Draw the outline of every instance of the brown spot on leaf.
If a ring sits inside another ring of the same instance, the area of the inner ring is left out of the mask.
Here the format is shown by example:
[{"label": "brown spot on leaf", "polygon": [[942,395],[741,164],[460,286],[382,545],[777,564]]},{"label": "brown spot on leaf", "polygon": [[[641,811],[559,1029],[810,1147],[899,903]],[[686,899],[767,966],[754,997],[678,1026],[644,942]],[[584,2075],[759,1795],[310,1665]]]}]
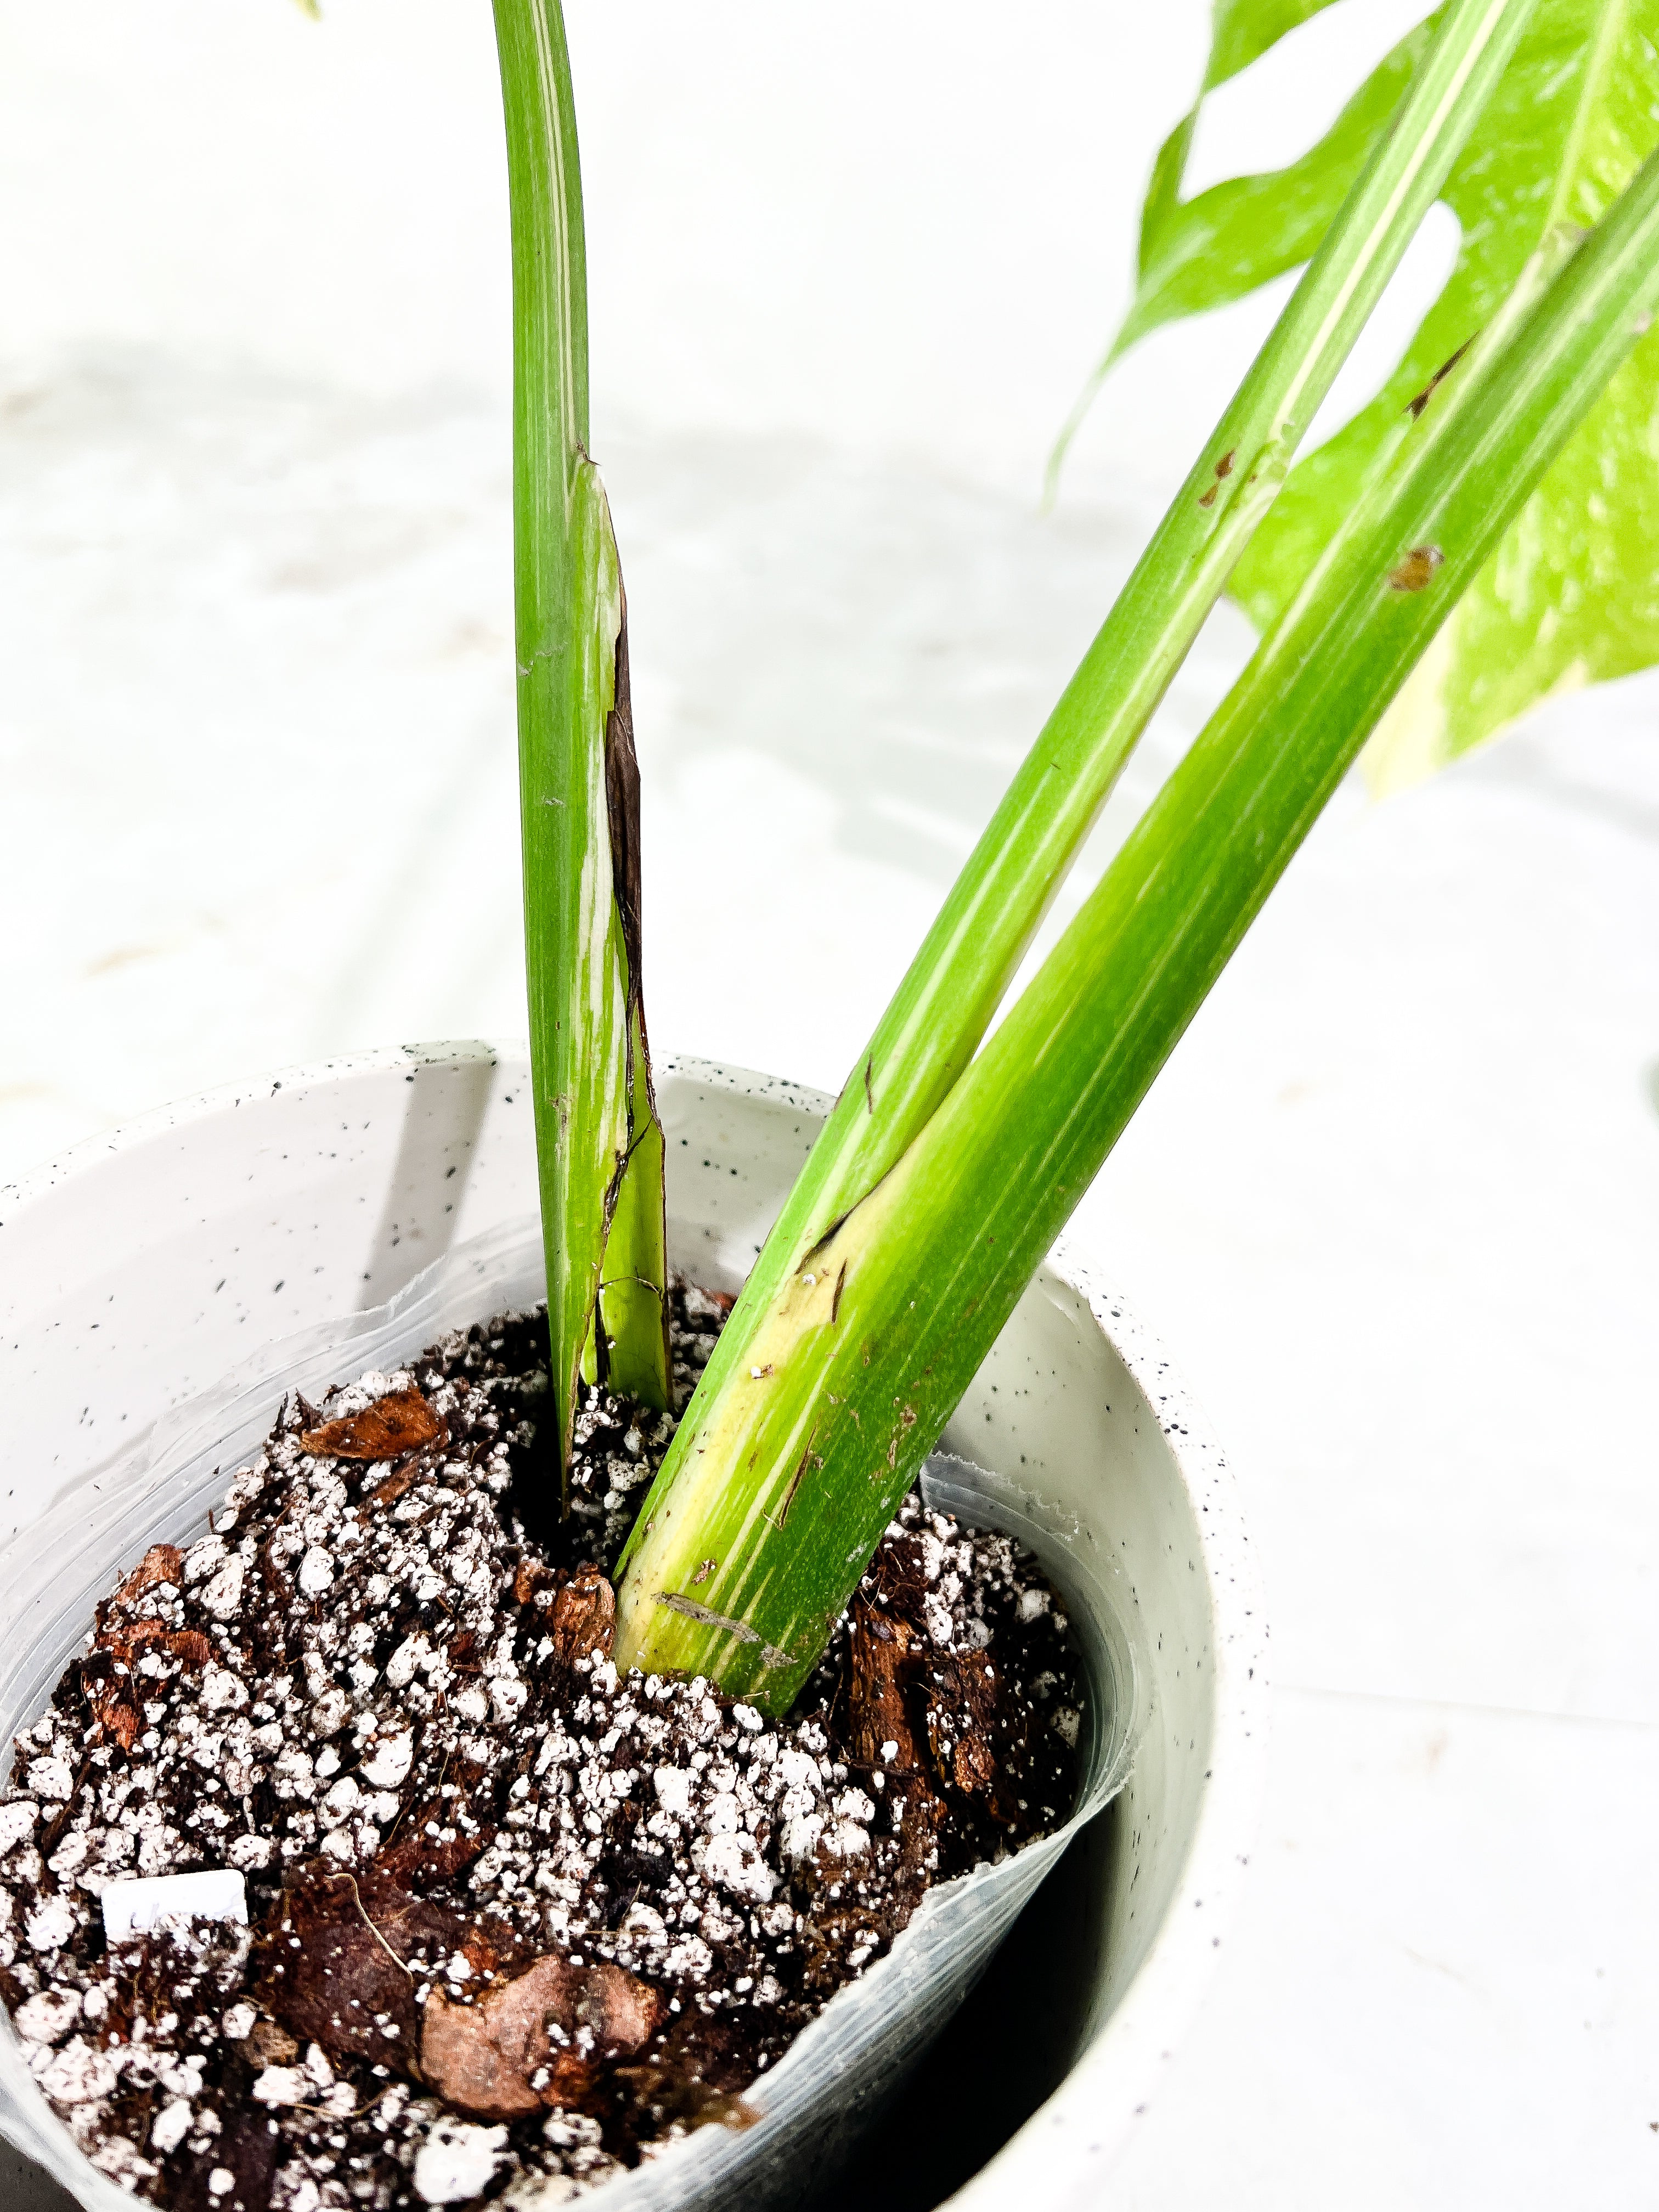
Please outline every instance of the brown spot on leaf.
[{"label": "brown spot on leaf", "polygon": [[1219,479],[1225,479],[1231,472],[1235,457],[1234,449],[1231,449],[1218,460],[1215,468],[1215,475]]},{"label": "brown spot on leaf", "polygon": [[509,2121],[578,2098],[592,2086],[599,2065],[641,2049],[662,2017],[663,2001],[653,1989],[609,1961],[580,1968],[561,1954],[550,1954],[470,2003],[453,2003],[434,1988],[425,2006],[419,2053],[420,2073],[428,2085],[457,2108],[488,2121]]},{"label": "brown spot on leaf", "polygon": [[1217,498],[1218,487],[1212,483],[1206,491],[1200,495],[1198,502],[1201,507],[1208,507],[1213,505]]},{"label": "brown spot on leaf", "polygon": [[1436,545],[1422,545],[1411,550],[1390,573],[1388,580],[1390,588],[1398,592],[1415,592],[1425,588],[1444,561],[1443,552]]},{"label": "brown spot on leaf", "polygon": [[580,1566],[560,1591],[550,1609],[549,1630],[558,1662],[568,1668],[590,1655],[609,1656],[615,1628],[616,1601],[613,1587],[593,1565]]},{"label": "brown spot on leaf", "polygon": [[773,1525],[781,1528],[785,1525],[796,1496],[807,1474],[811,1468],[823,1466],[822,1458],[812,1449],[812,1442],[810,1438],[787,1489],[776,1519]]},{"label": "brown spot on leaf", "polygon": [[717,1570],[719,1563],[716,1559],[710,1557],[703,1559],[690,1577],[692,1585],[696,1586],[705,1583]]},{"label": "brown spot on leaf", "polygon": [[394,1460],[447,1436],[446,1425],[418,1389],[412,1389],[388,1394],[362,1411],[302,1431],[301,1441],[304,1450],[314,1455],[368,1462]]},{"label": "brown spot on leaf", "polygon": [[605,739],[605,766],[613,888],[622,931],[627,1003],[630,1014],[640,1006],[641,991],[641,896],[640,784],[632,716],[626,597],[623,593],[616,652],[613,704],[607,720]]},{"label": "brown spot on leaf", "polygon": [[146,1590],[162,1583],[179,1586],[184,1556],[179,1547],[160,1544],[151,1547],[115,1594],[116,1603],[126,1604],[133,1602]]}]

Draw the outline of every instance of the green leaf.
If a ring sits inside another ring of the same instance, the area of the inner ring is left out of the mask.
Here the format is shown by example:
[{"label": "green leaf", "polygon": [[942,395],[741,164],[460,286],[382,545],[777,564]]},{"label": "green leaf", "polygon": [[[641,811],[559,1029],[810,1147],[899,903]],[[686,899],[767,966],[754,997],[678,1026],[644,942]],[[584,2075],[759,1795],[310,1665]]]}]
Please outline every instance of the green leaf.
[{"label": "green leaf", "polygon": [[1366,161],[1431,40],[1437,17],[1411,31],[1389,53],[1351,100],[1325,137],[1300,160],[1277,172],[1220,182],[1188,202],[1178,201],[1156,168],[1147,206],[1157,216],[1150,230],[1143,224],[1140,274],[1134,301],[1113,344],[1107,365],[1160,324],[1234,301],[1310,258]]},{"label": "green leaf", "polygon": [[[1332,0],[1216,0],[1212,21],[1212,48],[1199,103],[1183,118],[1159,151],[1144,204],[1138,265],[1144,283],[1156,266],[1170,226],[1180,222],[1179,192],[1203,94],[1231,79],[1277,43],[1279,40],[1332,4]],[[1327,214],[1333,213],[1341,196],[1340,192]]]},{"label": "green leaf", "polygon": [[1211,90],[1233,77],[1276,45],[1281,38],[1323,11],[1333,0],[1216,0],[1212,13],[1212,50],[1204,80],[1204,90]]},{"label": "green leaf", "polygon": [[[1545,0],[1443,195],[1463,228],[1455,270],[1378,398],[1294,473],[1277,511],[1235,574],[1234,592],[1257,623],[1270,621],[1364,482],[1392,424],[1442,364],[1477,331],[1552,224],[1596,222],[1659,139],[1659,6],[1654,0]],[[1659,356],[1646,347],[1632,359],[1529,501],[1381,729],[1366,758],[1375,787],[1397,788],[1488,739],[1545,696],[1646,668],[1659,656]]]},{"label": "green leaf", "polygon": [[[1485,114],[1453,168],[1442,195],[1463,232],[1456,266],[1381,393],[1334,440],[1303,461],[1235,573],[1232,592],[1264,628],[1287,602],[1389,445],[1405,410],[1493,311],[1554,224],[1595,222],[1659,139],[1659,0],[1542,0]],[[1489,738],[1547,695],[1642,669],[1659,658],[1659,452],[1651,426],[1659,416],[1659,364],[1645,352],[1628,365],[1539,489],[1376,737],[1366,763],[1378,788],[1409,781]],[[1231,179],[1182,203],[1171,149],[1190,143],[1190,117],[1165,148],[1148,192],[1141,273],[1134,302],[1100,374],[1138,337],[1160,324],[1237,299],[1305,257],[1334,214],[1347,178],[1382,131],[1390,94],[1421,52],[1421,29],[1403,40],[1355,95],[1326,138],[1299,161],[1273,174]],[[1302,14],[1247,1],[1218,11],[1208,87],[1271,46]]]},{"label": "green leaf", "polygon": [[1381,64],[1322,140],[1298,161],[1279,172],[1224,182],[1188,202],[1181,201],[1180,190],[1203,94],[1237,74],[1333,0],[1217,0],[1211,58],[1200,100],[1160,148],[1143,204],[1135,297],[1108,351],[1080,393],[1048,461],[1046,490],[1052,496],[1066,451],[1114,364],[1136,341],[1165,322],[1231,303],[1312,257],[1358,179],[1443,20],[1444,10],[1413,31]]}]

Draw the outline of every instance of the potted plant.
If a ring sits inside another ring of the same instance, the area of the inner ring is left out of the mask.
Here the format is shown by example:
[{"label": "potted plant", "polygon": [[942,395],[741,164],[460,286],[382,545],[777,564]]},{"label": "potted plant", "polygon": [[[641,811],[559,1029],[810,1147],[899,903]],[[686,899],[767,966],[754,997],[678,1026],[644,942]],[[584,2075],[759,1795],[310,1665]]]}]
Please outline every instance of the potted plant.
[{"label": "potted plant", "polygon": [[[642,1719],[672,1753],[648,1770],[671,1826],[686,1777],[731,1769],[690,1850],[734,1956],[764,1936],[842,1948],[830,1979],[856,1978],[898,1925],[870,1905],[875,1796],[949,1808],[953,1790],[975,1817],[1041,1766],[1008,1752],[1005,1682],[1032,1674],[931,1604],[982,1598],[1000,1575],[1000,1620],[1032,1625],[1056,1610],[1056,1587],[964,1556],[945,1601],[935,1566],[947,1528],[906,1501],[988,1360],[1016,1355],[1064,1403],[1042,1297],[1026,1297],[1046,1250],[1321,805],[1645,331],[1658,281],[1659,171],[1644,167],[1588,236],[1546,228],[1537,252],[1420,389],[1286,591],[1258,653],[1024,995],[990,1028],[1041,914],[1204,615],[1267,520],[1304,429],[1495,90],[1540,65],[1521,0],[1458,0],[1374,131],[1295,297],[1207,445],[786,1192],[763,1210],[753,1259],[675,1289],[665,1194],[686,1197],[669,1168],[676,1136],[741,1183],[766,1148],[725,1155],[708,1119],[678,1127],[653,1079],[641,991],[641,891],[624,606],[611,526],[586,447],[584,283],[574,113],[556,8],[497,0],[514,210],[519,672],[544,1368],[519,1310],[524,1256],[464,1241],[410,1305],[286,1348],[243,1389],[293,1397],[205,1535],[161,1524],[206,1502],[150,1486],[149,1542],[94,1623],[92,1650],[19,1750],[11,1894],[30,1952],[47,1960],[73,1948],[88,1916],[64,1895],[100,1848],[106,1939],[133,1753],[181,1721],[246,1810],[267,1782],[310,1812],[252,1820],[224,1846],[233,1869],[261,1876],[310,1840],[323,1845],[264,1906],[253,1981],[241,1937],[200,1935],[189,1969],[140,1969],[161,2008],[140,2016],[120,1980],[27,1970],[12,1993],[40,2076],[64,2106],[99,2106],[104,2172],[234,2207],[406,2186],[430,2203],[605,2176],[619,2142],[751,2115],[663,2017],[688,1973],[656,1903],[631,1924],[648,1871],[636,1820],[621,1853],[601,1790],[573,1818],[610,1851],[600,1887],[619,1910],[597,1936],[559,1886],[583,1884],[553,1843],[538,1762],[607,1736],[606,1758]],[[607,2185],[683,2202],[702,2190],[766,2191],[785,2118],[833,2136],[846,2099],[812,2075],[811,2056],[849,2033],[858,2093],[915,2049],[1018,1890],[1015,1875],[959,1892],[788,2053],[746,2142],[740,2128]],[[210,2057],[261,2039],[239,2102],[202,2099],[171,2045],[134,2077],[149,2101],[136,2116],[109,2057],[203,2020]],[[137,1531],[82,1493],[30,1527],[31,1562],[49,1540],[70,1569],[83,1630],[100,1572]],[[496,1062],[439,1056],[427,1088],[478,1108],[447,1140],[471,1162],[495,1108]],[[501,1844],[427,1745],[496,1765],[526,1712],[521,1764],[490,1800]],[[525,1623],[493,1644],[466,1607],[509,1567],[547,1681],[521,1672]],[[1167,1901],[1205,1806],[1192,1733],[1157,1884]],[[176,1780],[149,1824],[159,1875],[170,1837],[218,1836],[211,1772],[188,1810]],[[397,2173],[374,2168],[352,2128],[402,2126],[411,2088],[437,2094]],[[83,1236],[88,1215],[40,1193],[15,1216],[25,1254]],[[1181,227],[1179,138],[1148,203],[1148,287]],[[725,2058],[759,2067],[753,2016],[777,2004],[761,1972],[726,2009]],[[355,1075],[310,1079],[272,1108],[315,1139]],[[343,2169],[283,2162],[281,2112],[343,2137]],[[19,1683],[40,1697],[65,1656],[44,1620],[17,1638]],[[748,1821],[745,1742],[805,1764]],[[789,1927],[761,1926],[780,1880],[773,1838],[817,1886]],[[1085,1705],[1099,1752],[1131,1703],[1098,1652]],[[502,1900],[545,1876],[552,1944],[515,1940]],[[198,1454],[252,1450],[243,1395],[207,1413]],[[153,1154],[137,1181],[103,1176],[118,1210],[149,1228],[158,1189]],[[532,2170],[508,2154],[508,2127],[548,2113],[557,2158]],[[1102,1358],[1083,1285],[1048,1282],[1074,1343]],[[676,1218],[681,1265],[730,1205],[707,1191]],[[1058,1832],[1063,1808],[1004,1802],[1006,1836]],[[457,1916],[453,1893],[489,1863],[495,1917]],[[1062,1594],[1103,1644],[1116,1614],[1105,1594]],[[419,1514],[441,1540],[418,1563],[386,1534]],[[1051,1438],[1025,1493],[1053,1509],[1048,1468],[1085,1454]],[[586,1516],[602,1565],[538,1530]],[[1207,1668],[1216,1657],[1200,1620],[1161,1620]],[[960,1483],[957,1498],[1012,1526],[1023,1509]],[[406,1170],[422,1208],[432,1200],[429,1130]],[[1073,1513],[1073,1568],[1110,1524]],[[504,1316],[499,1329],[442,1338],[437,1322]],[[214,1148],[210,1115],[191,1133],[192,1182]],[[302,1710],[321,1750],[300,1752],[288,1724]]]},{"label": "potted plant", "polygon": [[[342,1373],[392,1369],[447,1326],[538,1291],[536,1158],[523,1054],[467,1046],[376,1054],[169,1111],[8,1203],[3,1272],[17,1461],[35,1473],[19,1490],[3,1587],[9,1607],[0,1698],[9,1724],[33,1722],[101,1598],[153,1542],[193,1542],[226,1491],[222,1469],[254,1457],[284,1390],[320,1397]],[[1049,2108],[1029,2156],[1045,2186],[1085,2185],[1145,2097],[1214,1953],[1254,1821],[1265,1674],[1261,1607],[1230,1484],[1203,1422],[1121,1303],[1073,1257],[1047,1266],[945,1440],[962,1454],[1016,1476],[989,1509],[1024,1532],[1063,1583],[1109,1596],[1135,1755],[1121,1796],[1066,1863],[1073,1913],[1053,2009],[1053,2069],[1066,2074],[1063,2117]],[[737,1288],[829,1102],[769,1080],[691,1064],[661,1072],[659,1103],[670,1152],[670,1249],[677,1266],[717,1293]],[[698,2131],[678,2180],[732,2195],[769,2139],[794,2148],[812,2121],[822,2155],[889,2087],[893,2067],[932,2027],[1019,1901],[1006,1881],[1033,1879],[1054,1855],[1044,1844],[1000,1869],[993,1917],[929,1938],[927,1961],[888,1960],[921,1982],[901,2007],[878,1977],[860,1981],[879,2008],[833,2051],[839,2095],[829,2101],[811,2051],[749,2093],[763,2127]],[[46,2106],[22,2054],[0,2040],[0,2084],[9,2130],[91,2206],[120,2201]],[[297,1220],[318,1223],[298,1284],[286,1272]],[[203,1406],[199,1385],[238,1364],[242,1368]],[[110,1331],[112,1310],[150,1316],[150,1324]],[[376,1277],[375,1304],[355,1312],[366,1273]]]}]

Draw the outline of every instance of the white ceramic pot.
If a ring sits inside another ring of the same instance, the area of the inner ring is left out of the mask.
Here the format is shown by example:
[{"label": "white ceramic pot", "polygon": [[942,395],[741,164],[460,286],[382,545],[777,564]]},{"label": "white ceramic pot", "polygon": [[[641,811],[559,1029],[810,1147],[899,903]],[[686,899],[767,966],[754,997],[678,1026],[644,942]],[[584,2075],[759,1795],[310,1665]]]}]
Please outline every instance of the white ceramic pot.
[{"label": "white ceramic pot", "polygon": [[[945,1446],[1002,1477],[1078,1572],[1107,1589],[1133,1659],[1140,1718],[1132,1774],[1118,1799],[1076,1843],[1059,1876],[1066,1927],[1023,1962],[1018,1931],[1000,1968],[1004,2004],[1040,1990],[1053,2088],[1034,2112],[1014,2099],[1006,2139],[950,2201],[963,2207],[1084,2206],[1153,2089],[1213,1962],[1256,1820],[1263,1744],[1265,1629],[1243,1529],[1218,1454],[1155,1348],[1085,1267],[1058,1249],[1022,1302],[954,1420]],[[72,1492],[91,1516],[111,1510],[143,1481],[144,1440],[173,1407],[197,1398],[262,1346],[383,1304],[452,1249],[520,1220],[536,1206],[532,1117],[521,1052],[463,1044],[383,1050],[199,1099],[98,1140],[0,1197],[0,1395],[7,1447],[0,1548],[27,1557],[29,1533]],[[668,1146],[672,1260],[712,1287],[738,1287],[829,1103],[819,1093],[702,1063],[678,1062],[659,1085]],[[0,1593],[0,1727],[9,1733],[37,1712],[75,1638],[15,1574]],[[0,2102],[0,2128],[82,2194],[94,2177],[30,2085]]]}]

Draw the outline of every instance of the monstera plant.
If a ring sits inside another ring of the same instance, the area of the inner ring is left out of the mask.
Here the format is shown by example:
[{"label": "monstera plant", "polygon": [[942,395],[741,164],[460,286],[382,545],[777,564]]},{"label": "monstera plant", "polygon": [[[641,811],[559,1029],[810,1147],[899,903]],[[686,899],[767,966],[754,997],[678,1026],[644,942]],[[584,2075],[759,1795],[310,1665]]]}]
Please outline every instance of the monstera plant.
[{"label": "monstera plant", "polygon": [[[1303,263],[1301,280],[990,823],[857,1062],[724,1331],[629,1538],[618,1597],[617,1662],[704,1673],[772,1711],[788,1708],[894,1510],[1030,1279],[1325,802],[1366,744],[1386,781],[1466,750],[1546,693],[1654,659],[1659,493],[1653,429],[1659,353],[1643,341],[1659,290],[1659,6],[1588,0],[1453,0],[1384,59],[1318,146],[1288,169],[1181,198],[1196,107],[1160,154],[1145,207],[1137,294],[1106,366],[1156,325],[1223,303]],[[583,1376],[665,1401],[662,1159],[641,994],[641,883],[624,598],[611,521],[588,447],[584,247],[571,77],[557,0],[495,0],[510,153],[515,276],[518,653],[530,1002],[555,1391],[567,1443]],[[1261,627],[1257,651],[1025,990],[1003,1004],[1052,896],[1206,614],[1230,589]],[[1458,266],[1380,396],[1327,446],[1297,461],[1309,424],[1430,206],[1440,199],[1464,225]],[[1218,0],[1206,91],[1243,70],[1325,0]]]}]

